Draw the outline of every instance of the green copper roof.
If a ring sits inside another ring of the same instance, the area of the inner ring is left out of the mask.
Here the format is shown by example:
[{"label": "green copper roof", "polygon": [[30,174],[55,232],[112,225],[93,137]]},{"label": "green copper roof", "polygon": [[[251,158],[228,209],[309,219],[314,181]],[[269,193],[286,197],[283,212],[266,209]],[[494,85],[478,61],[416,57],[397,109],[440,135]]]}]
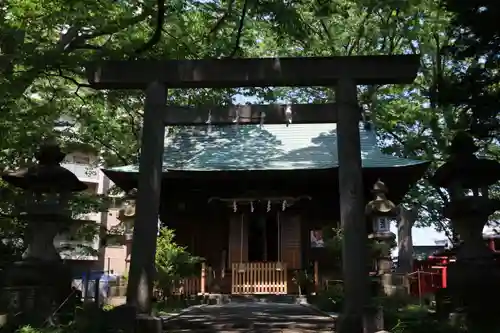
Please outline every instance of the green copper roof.
[{"label": "green copper roof", "polygon": [[[177,133],[165,140],[164,165],[164,170],[207,171],[268,170],[317,169],[338,168],[337,139],[336,124],[309,124],[269,125],[212,126],[210,130],[206,126],[180,128]],[[426,162],[400,158],[382,153],[377,145],[375,132],[366,129],[360,124],[361,154],[363,168],[376,168],[399,167],[420,164]],[[131,165],[109,169],[116,172],[137,172],[139,167]]]}]

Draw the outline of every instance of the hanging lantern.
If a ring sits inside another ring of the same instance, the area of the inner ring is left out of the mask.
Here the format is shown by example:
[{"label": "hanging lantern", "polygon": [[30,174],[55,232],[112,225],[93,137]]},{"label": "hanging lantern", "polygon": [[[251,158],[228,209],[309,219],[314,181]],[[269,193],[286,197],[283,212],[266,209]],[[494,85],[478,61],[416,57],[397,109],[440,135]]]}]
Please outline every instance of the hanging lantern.
[{"label": "hanging lantern", "polygon": [[235,119],[234,117],[233,123],[235,127],[235,129],[237,129],[240,121],[240,112],[239,107],[236,107],[235,110],[236,114],[235,115]]},{"label": "hanging lantern", "polygon": [[208,118],[206,122],[207,126],[207,133],[211,133],[212,129],[212,117],[211,110],[209,110],[208,113]]},{"label": "hanging lantern", "polygon": [[288,128],[289,124],[292,124],[292,109],[291,105],[286,105],[285,111],[286,125]]}]

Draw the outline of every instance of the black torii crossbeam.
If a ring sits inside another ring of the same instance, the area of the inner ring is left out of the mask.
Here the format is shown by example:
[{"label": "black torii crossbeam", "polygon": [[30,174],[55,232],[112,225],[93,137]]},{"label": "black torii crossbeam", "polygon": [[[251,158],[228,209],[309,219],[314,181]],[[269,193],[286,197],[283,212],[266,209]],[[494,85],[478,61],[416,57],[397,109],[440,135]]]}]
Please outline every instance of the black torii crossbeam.
[{"label": "black torii crossbeam", "polygon": [[146,60],[124,61],[100,61],[87,66],[88,81],[96,89],[145,89],[146,97],[139,169],[136,221],[134,230],[131,261],[126,303],[137,307],[139,313],[150,313],[155,260],[157,228],[162,172],[162,157],[164,146],[165,123],[185,124],[190,121],[194,124],[201,124],[202,120],[190,115],[172,117],[166,110],[167,98],[167,88],[217,88],[295,86],[335,86],[336,106],[330,111],[337,121],[341,223],[344,232],[343,251],[343,266],[345,297],[345,305],[339,327],[340,333],[355,333],[362,332],[363,315],[369,298],[369,281],[367,259],[366,237],[359,129],[360,112],[357,99],[357,85],[384,84],[410,84],[415,79],[420,63],[419,55],[396,55],[390,56],[323,57],[293,58],[181,60],[154,61]]}]

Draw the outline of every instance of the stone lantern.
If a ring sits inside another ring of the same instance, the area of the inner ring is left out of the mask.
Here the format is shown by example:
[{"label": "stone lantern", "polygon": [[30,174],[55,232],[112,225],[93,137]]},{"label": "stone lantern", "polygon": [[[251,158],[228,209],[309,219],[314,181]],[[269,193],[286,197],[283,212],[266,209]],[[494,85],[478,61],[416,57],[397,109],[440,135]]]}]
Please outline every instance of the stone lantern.
[{"label": "stone lantern", "polygon": [[449,150],[449,160],[438,169],[430,181],[434,186],[447,189],[450,199],[444,208],[444,216],[449,219],[454,230],[459,238],[459,242],[456,246],[456,262],[450,264],[448,270],[448,289],[455,307],[464,310],[469,325],[491,331],[495,322],[498,327],[498,307],[494,301],[490,302],[484,300],[496,300],[500,295],[500,270],[492,252],[485,243],[483,237],[483,230],[488,221],[489,216],[500,209],[500,201],[489,197],[488,187],[500,180],[500,163],[492,160],[479,158],[474,155],[478,149],[475,145],[473,139],[465,133],[460,133],[453,140]]},{"label": "stone lantern", "polygon": [[[386,186],[382,181],[378,180],[374,185],[372,191],[374,199],[367,204],[365,208],[365,213],[371,225],[369,237],[370,241],[375,242],[375,246],[381,247],[376,253],[377,280],[372,282],[373,294],[376,295],[380,293],[390,296],[393,292],[391,268],[392,270],[392,262],[390,252],[391,246],[395,239],[395,234],[390,231],[390,222],[397,214],[397,209],[393,202],[387,199],[386,195],[388,191]],[[368,312],[369,316],[365,320],[365,327],[369,327],[369,331],[377,331],[384,328],[383,313],[382,307],[378,306],[372,313]]]},{"label": "stone lantern", "polygon": [[122,225],[124,233],[124,237],[126,242],[130,242],[132,240],[133,230],[136,213],[136,202],[135,204],[136,196],[136,191],[135,189],[127,193],[121,206],[118,214],[118,218]]},{"label": "stone lantern", "polygon": [[118,219],[120,222],[120,232],[123,236],[119,237],[123,240],[121,244],[126,246],[126,259],[128,263],[130,260],[134,224],[136,216],[136,198],[137,192],[135,188],[127,193],[121,206],[118,213]]},{"label": "stone lantern", "polygon": [[[390,254],[390,249],[396,237],[394,233],[390,231],[390,223],[397,215],[397,209],[394,203],[387,198],[386,195],[388,191],[386,186],[382,181],[378,180],[374,185],[372,192],[375,198],[367,204],[365,210],[366,216],[370,219],[372,232],[369,234],[369,238],[373,240],[382,246],[382,250],[378,253],[377,264],[377,274],[383,279],[385,274],[391,273],[392,266],[392,262]],[[386,294],[390,292],[389,290],[385,290]]]},{"label": "stone lantern", "polygon": [[[4,284],[12,290],[14,294],[8,296],[12,307],[17,310],[27,313],[33,310],[41,319],[62,303],[71,292],[71,272],[63,263],[54,245],[54,238],[67,224],[72,222],[69,200],[72,193],[84,190],[88,187],[71,172],[60,165],[65,155],[56,144],[43,144],[35,156],[38,163],[32,167],[3,175],[2,178],[8,183],[24,191],[24,201],[18,208],[18,217],[26,222],[28,230],[25,239],[27,248],[22,261],[13,264],[7,268],[3,276]],[[18,289],[29,293],[29,296],[19,294]],[[12,298],[17,301],[12,303]]]}]

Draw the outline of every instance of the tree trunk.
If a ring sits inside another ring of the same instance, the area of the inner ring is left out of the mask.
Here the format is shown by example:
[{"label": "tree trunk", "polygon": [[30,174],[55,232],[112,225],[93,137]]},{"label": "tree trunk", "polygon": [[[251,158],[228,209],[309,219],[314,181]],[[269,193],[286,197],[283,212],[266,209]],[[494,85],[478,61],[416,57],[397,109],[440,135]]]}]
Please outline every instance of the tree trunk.
[{"label": "tree trunk", "polygon": [[410,207],[410,210],[400,205],[399,209],[398,228],[398,237],[397,241],[398,251],[398,265],[397,272],[399,273],[406,274],[411,273],[413,264],[413,249],[412,232],[412,228],[415,222],[417,215],[417,211],[414,207]]}]

